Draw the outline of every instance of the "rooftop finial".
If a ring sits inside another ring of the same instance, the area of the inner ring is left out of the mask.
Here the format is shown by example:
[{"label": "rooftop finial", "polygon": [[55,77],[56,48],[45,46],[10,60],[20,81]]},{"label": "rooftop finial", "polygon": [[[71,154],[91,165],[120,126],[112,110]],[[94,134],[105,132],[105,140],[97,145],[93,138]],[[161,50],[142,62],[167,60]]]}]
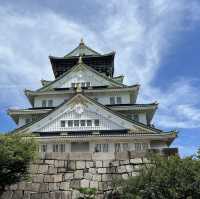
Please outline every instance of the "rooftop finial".
[{"label": "rooftop finial", "polygon": [[83,37],[82,39],[81,37],[80,44],[80,45],[84,45]]},{"label": "rooftop finial", "polygon": [[78,64],[82,64],[83,63],[82,58],[82,56],[79,56]]}]

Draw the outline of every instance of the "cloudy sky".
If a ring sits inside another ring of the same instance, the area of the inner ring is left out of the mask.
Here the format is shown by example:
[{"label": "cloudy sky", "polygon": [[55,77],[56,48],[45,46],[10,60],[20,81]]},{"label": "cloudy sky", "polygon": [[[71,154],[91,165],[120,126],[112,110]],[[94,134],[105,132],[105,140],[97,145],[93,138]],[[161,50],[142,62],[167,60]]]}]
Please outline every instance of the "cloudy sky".
[{"label": "cloudy sky", "polygon": [[6,132],[16,127],[11,119],[7,116],[6,111],[9,107],[29,107],[30,105],[24,95],[24,89],[35,89],[39,87],[41,79],[54,79],[48,57],[49,55],[62,56],[77,46],[82,36],[87,45],[102,53],[106,53],[112,50],[116,50],[115,69],[115,75],[122,74],[126,76],[125,80],[127,84],[141,83],[141,88],[138,103],[159,101],[159,109],[154,119],[155,125],[164,130],[179,129],[179,136],[172,146],[179,147],[181,155],[192,155],[200,145],[200,58],[200,0],[181,0],[177,1],[167,0],[91,0],[71,1],[59,0],[55,1],[51,0],[7,0],[1,1],[0,8],[0,86],[1,91],[0,100],[0,132]]}]

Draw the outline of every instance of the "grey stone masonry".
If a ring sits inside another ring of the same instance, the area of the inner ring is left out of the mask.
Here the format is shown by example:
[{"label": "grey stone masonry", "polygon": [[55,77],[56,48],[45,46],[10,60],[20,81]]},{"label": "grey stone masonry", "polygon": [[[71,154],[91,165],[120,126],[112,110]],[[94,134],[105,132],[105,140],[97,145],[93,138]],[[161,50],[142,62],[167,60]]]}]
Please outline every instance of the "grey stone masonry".
[{"label": "grey stone masonry", "polygon": [[78,189],[82,187],[89,188],[97,188],[97,194],[95,198],[100,199],[106,198],[105,194],[112,190],[112,181],[117,178],[126,179],[130,176],[137,176],[140,169],[144,167],[144,165],[149,163],[146,158],[127,158],[127,154],[119,154],[114,156],[114,159],[109,153],[109,160],[104,157],[101,161],[102,154],[100,154],[100,158],[98,160],[98,153],[94,156],[90,153],[79,155],[81,154],[69,154],[47,154],[42,156],[37,160],[30,165],[30,178],[29,182],[25,181],[18,183],[6,188],[6,190],[2,195],[1,199],[78,199],[81,195]]}]

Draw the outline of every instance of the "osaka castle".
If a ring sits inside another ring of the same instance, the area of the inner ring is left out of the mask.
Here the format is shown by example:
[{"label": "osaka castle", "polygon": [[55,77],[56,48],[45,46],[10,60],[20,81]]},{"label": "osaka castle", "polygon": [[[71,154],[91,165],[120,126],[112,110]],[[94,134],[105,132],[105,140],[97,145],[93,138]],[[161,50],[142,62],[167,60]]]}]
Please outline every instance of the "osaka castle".
[{"label": "osaka castle", "polygon": [[18,127],[11,132],[14,133],[20,133],[26,135],[33,135],[38,139],[40,144],[39,151],[43,153],[53,152],[68,153],[75,152],[108,153],[112,153],[128,151],[132,151],[137,154],[149,150],[156,150],[162,152],[163,149],[168,149],[173,141],[177,136],[177,131],[164,132],[151,123],[158,106],[157,102],[146,104],[142,104],[137,101],[140,86],[139,84],[127,85],[123,82],[124,76],[114,76],[114,64],[115,52],[103,54],[97,52],[89,47],[81,40],[78,46],[70,52],[62,57],[49,56],[50,61],[55,78],[54,80],[41,80],[41,87],[36,90],[25,90],[25,94],[30,103],[31,107],[24,109],[9,109],[8,113],[12,118]]}]

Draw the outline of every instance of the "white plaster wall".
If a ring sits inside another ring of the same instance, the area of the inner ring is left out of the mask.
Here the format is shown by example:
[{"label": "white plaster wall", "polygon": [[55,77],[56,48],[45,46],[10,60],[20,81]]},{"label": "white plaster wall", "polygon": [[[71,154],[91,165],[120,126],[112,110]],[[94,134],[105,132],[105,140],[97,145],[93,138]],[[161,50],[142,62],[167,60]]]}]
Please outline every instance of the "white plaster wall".
[{"label": "white plaster wall", "polygon": [[114,92],[110,93],[106,93],[98,94],[92,93],[94,94],[88,94],[88,96],[94,99],[95,98],[99,99],[97,101],[102,104],[105,105],[110,104],[110,97],[121,97],[122,104],[129,104],[130,102],[130,94],[127,92]]},{"label": "white plaster wall", "polygon": [[[53,106],[55,107],[59,105],[64,102],[64,100],[70,99],[68,98],[71,96],[67,95],[69,96],[63,95],[59,95],[55,96],[51,95],[47,95],[43,96],[36,96],[34,99],[34,107],[42,107],[42,100],[48,100],[46,101],[51,100],[53,100]],[[48,106],[48,101],[47,104]]]},{"label": "white plaster wall", "polygon": [[[100,93],[102,94],[96,93],[87,93],[88,96],[94,99],[94,98],[98,98],[98,102],[104,105],[109,104],[110,104],[110,97],[121,97],[122,104],[129,104],[130,102],[130,94],[127,92],[114,92],[110,93]],[[53,100],[53,106],[56,107],[72,96],[72,95],[67,94],[69,95],[54,95],[36,96],[34,99],[34,107],[42,107],[42,100],[44,100],[48,101],[49,100]]]},{"label": "white plaster wall", "polygon": [[139,113],[139,122],[144,123],[142,124],[147,124],[146,113]]},{"label": "white plaster wall", "polygon": [[[104,152],[107,153],[114,153],[115,151],[115,145],[116,143],[120,143],[121,144],[121,148],[123,152],[122,144],[123,146],[123,143],[128,143],[128,150],[130,151],[134,151],[135,149],[135,142],[119,142],[121,141],[111,142],[102,141],[100,142],[89,142],[89,151],[87,152],[94,152],[95,150],[96,143],[97,144],[106,144],[107,142],[108,146],[108,152]],[[158,145],[151,146],[150,143],[146,142],[149,146],[149,148],[160,148],[167,147],[164,143],[160,144],[158,142]],[[62,144],[60,143],[48,143],[47,146],[47,152],[53,152],[53,144]],[[71,143],[65,143],[65,152],[71,152]],[[136,142],[139,143],[143,143],[141,142]],[[40,147],[41,148],[42,144]],[[41,152],[41,149],[40,150]]]},{"label": "white plaster wall", "polygon": [[27,115],[28,116],[22,116],[24,115],[20,116],[19,115],[18,126],[19,127],[20,127],[26,124],[26,118],[30,118],[28,119],[32,120],[32,117]]},{"label": "white plaster wall", "polygon": [[150,144],[151,148],[159,149],[168,147],[166,143],[162,142],[155,142],[157,143],[154,142]]}]

